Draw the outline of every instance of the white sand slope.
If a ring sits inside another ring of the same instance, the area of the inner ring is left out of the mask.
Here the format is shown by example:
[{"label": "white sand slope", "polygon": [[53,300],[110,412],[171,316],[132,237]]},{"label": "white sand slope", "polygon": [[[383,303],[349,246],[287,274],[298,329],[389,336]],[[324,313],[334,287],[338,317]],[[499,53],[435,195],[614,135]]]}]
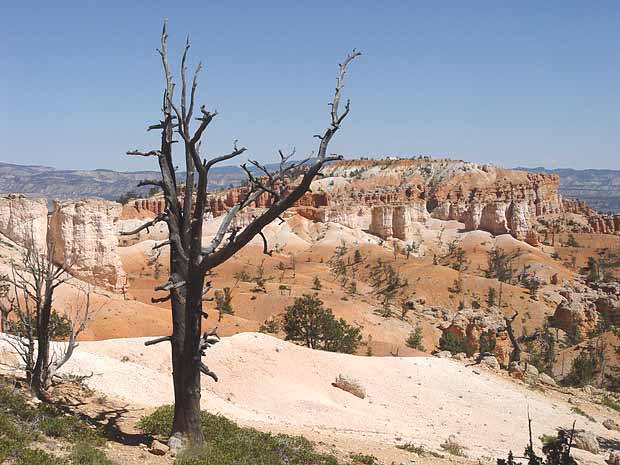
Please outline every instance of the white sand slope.
[{"label": "white sand slope", "polygon": [[[571,412],[569,404],[533,391],[480,368],[467,367],[455,361],[428,357],[409,358],[352,356],[309,350],[262,334],[244,333],[225,339],[208,353],[205,362],[221,377],[218,384],[207,378],[203,380],[203,396],[204,408],[221,413],[242,423],[280,431],[307,433],[327,439],[382,444],[395,444],[410,441],[436,450],[451,433],[468,447],[467,454],[471,457],[495,457],[505,455],[509,448],[520,452],[527,441],[526,409],[528,405],[533,418],[534,437],[553,432],[556,427],[570,427],[576,418],[578,427],[620,441],[620,435]],[[89,383],[94,389],[112,396],[123,398],[133,405],[156,406],[172,402],[169,344],[144,347],[144,339],[119,339],[81,343],[67,369],[72,372],[96,373]],[[339,373],[357,379],[366,390],[367,398],[360,399],[330,385]],[[126,355],[130,361],[120,361]]]}]

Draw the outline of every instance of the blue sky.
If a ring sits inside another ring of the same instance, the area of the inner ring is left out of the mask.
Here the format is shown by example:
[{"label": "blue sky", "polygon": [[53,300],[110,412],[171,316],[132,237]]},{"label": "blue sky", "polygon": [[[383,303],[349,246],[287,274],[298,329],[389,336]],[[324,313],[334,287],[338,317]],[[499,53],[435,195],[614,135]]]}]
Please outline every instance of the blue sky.
[{"label": "blue sky", "polygon": [[[352,102],[352,113],[331,146],[332,151],[350,156],[409,155],[424,154],[516,166],[620,168],[620,1],[426,2],[404,1],[196,1],[56,1],[3,2],[0,23],[0,95],[3,109],[0,119],[0,161],[78,169],[104,168],[124,170],[155,169],[154,161],[124,156],[126,149],[157,147],[157,134],[146,134],[145,127],[158,119],[163,78],[156,50],[163,17],[169,17],[170,53],[179,52],[186,33],[192,41],[191,60],[204,62],[199,98],[218,112],[205,145],[205,155],[227,152],[235,138],[262,162],[276,160],[277,149],[294,147],[303,155],[316,147],[312,135],[323,130],[328,122],[328,108],[339,60],[354,46],[365,54],[351,65],[345,92]],[[177,75],[178,53],[173,61]]]}]

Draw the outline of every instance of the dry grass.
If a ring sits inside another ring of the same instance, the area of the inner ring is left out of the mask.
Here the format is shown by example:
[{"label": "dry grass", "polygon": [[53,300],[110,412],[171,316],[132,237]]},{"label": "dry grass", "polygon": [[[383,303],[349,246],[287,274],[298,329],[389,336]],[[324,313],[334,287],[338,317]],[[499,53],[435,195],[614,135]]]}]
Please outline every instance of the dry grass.
[{"label": "dry grass", "polygon": [[343,390],[350,393],[359,398],[363,399],[366,397],[366,393],[364,389],[359,382],[353,379],[343,376],[341,373],[332,384],[333,386]]},{"label": "dry grass", "polygon": [[465,457],[464,447],[452,436],[451,436],[443,442],[440,446],[443,450],[452,455],[461,457]]}]

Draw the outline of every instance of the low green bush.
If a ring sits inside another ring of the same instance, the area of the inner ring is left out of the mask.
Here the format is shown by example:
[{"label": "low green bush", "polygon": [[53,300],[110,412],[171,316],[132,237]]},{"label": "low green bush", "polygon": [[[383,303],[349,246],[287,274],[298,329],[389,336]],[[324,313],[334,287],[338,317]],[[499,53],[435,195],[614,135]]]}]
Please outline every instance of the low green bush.
[{"label": "low green bush", "polygon": [[601,404],[614,410],[620,412],[620,400],[617,400],[608,395],[603,395],[600,401]]},{"label": "low green bush", "polygon": [[467,346],[466,342],[461,338],[450,332],[444,332],[440,338],[439,343],[439,349],[443,351],[449,351],[453,354],[462,353],[466,353],[469,355],[471,351]]},{"label": "low green bush", "polygon": [[[179,465],[339,465],[335,456],[318,452],[310,441],[300,436],[278,435],[262,432],[252,428],[242,427],[222,416],[201,412],[201,425],[205,440],[204,446],[197,450],[188,450],[180,454],[174,464]],[[163,406],[139,421],[138,426],[144,433],[166,438],[170,435],[173,418],[173,406]],[[377,465],[376,459],[371,456],[356,455],[351,457],[350,465]]]},{"label": "low green bush", "polygon": [[425,351],[425,348],[423,344],[423,331],[420,326],[416,326],[414,330],[410,332],[406,341],[406,345],[411,348],[416,349],[421,351]]},{"label": "low green bush", "polygon": [[427,449],[423,446],[417,446],[413,443],[410,442],[396,446],[398,448],[415,454],[422,457],[426,456],[430,456],[438,458],[442,458],[444,456],[432,450]]},{"label": "low green bush", "polygon": [[68,465],[67,462],[57,457],[51,455],[41,450],[35,449],[25,449],[20,452],[15,462],[16,465]]},{"label": "low green bush", "polygon": [[104,445],[105,439],[99,431],[88,426],[87,424],[75,417],[62,415],[63,416],[43,416],[39,423],[39,428],[42,433],[50,437],[65,439],[73,443],[80,442],[87,442],[94,445]]},{"label": "low green bush", "polygon": [[[93,428],[77,417],[69,415],[50,404],[42,403],[35,405],[28,401],[28,395],[6,382],[0,377],[0,464],[5,462],[17,465],[96,465],[112,465],[102,452],[96,451],[94,447],[105,443],[105,439],[100,430]],[[71,462],[54,456],[35,448],[34,444],[41,436],[45,436],[74,443],[88,443],[90,448],[96,452],[91,452],[90,456],[98,460],[89,462],[85,459],[71,457]]]},{"label": "low green bush", "polygon": [[73,446],[70,457],[72,463],[82,465],[114,465],[116,464],[107,457],[104,452],[86,443],[78,443]]},{"label": "low green bush", "polygon": [[380,465],[380,463],[376,457],[372,455],[358,454],[351,454],[350,459],[351,457],[351,465]]}]

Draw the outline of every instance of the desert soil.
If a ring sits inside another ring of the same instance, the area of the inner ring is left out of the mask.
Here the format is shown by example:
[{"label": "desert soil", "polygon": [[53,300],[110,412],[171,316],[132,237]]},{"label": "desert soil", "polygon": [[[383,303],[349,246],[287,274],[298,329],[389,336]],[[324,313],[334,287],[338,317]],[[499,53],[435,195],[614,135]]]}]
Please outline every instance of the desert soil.
[{"label": "desert soil", "polygon": [[[577,398],[581,394],[550,389],[534,389],[479,366],[467,366],[461,362],[433,357],[365,357],[310,350],[260,333],[242,333],[225,339],[210,350],[205,360],[221,379],[218,383],[203,378],[203,408],[222,414],[242,424],[269,431],[303,435],[338,449],[373,453],[386,462],[402,460],[412,456],[394,446],[409,442],[440,452],[440,444],[452,434],[465,446],[467,457],[477,459],[505,456],[509,450],[521,452],[528,440],[527,411],[531,413],[534,438],[553,433],[559,428],[570,428],[574,420],[578,429],[584,429],[608,440],[610,444],[620,444],[620,433],[605,429],[601,424],[607,418],[620,419],[616,412]],[[149,409],[173,402],[168,344],[145,347],[143,338],[82,342],[66,369],[72,373],[95,374],[88,381],[89,386],[101,393],[129,403],[134,408]],[[339,374],[358,380],[367,394],[362,400],[331,385]],[[576,413],[568,401],[571,397],[595,419],[595,423]],[[603,457],[580,451],[592,463],[603,463]]]}]

